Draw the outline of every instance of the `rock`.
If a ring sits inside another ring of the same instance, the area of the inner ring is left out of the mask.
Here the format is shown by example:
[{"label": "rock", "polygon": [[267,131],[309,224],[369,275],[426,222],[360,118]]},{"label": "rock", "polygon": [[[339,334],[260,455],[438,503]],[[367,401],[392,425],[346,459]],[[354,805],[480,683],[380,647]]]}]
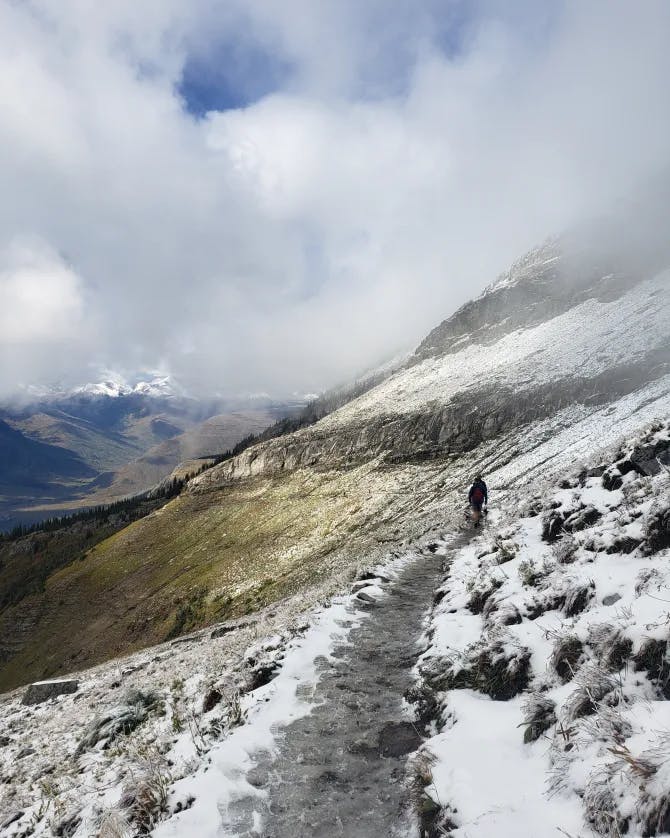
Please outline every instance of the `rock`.
[{"label": "rock", "polygon": [[379,752],[382,757],[401,757],[418,749],[422,741],[421,737],[415,727],[411,722],[392,722],[385,725],[380,732],[379,743]]},{"label": "rock", "polygon": [[9,736],[4,735],[0,735],[0,747],[5,747],[10,744],[12,740]]},{"label": "rock", "polygon": [[10,825],[14,823],[21,818],[22,818],[25,813],[21,810],[17,810],[11,814],[0,823],[0,830],[7,829]]},{"label": "rock", "polygon": [[27,746],[20,750],[16,755],[16,759],[21,759],[27,756],[32,755],[36,753],[35,748],[30,746]]},{"label": "rock", "polygon": [[70,694],[75,693],[78,689],[78,681],[74,680],[53,680],[49,681],[36,682],[30,685],[23,697],[22,704],[27,705],[35,705],[64,694]]},{"label": "rock", "polygon": [[247,691],[252,691],[266,685],[275,678],[278,673],[279,667],[276,662],[260,663],[250,671],[247,684]]},{"label": "rock", "polygon": [[220,703],[223,697],[222,693],[217,688],[211,688],[204,697],[202,710],[203,714],[210,712],[216,705]]},{"label": "rock", "polygon": [[602,601],[602,605],[609,606],[614,604],[622,598],[618,593],[614,593],[604,597]]},{"label": "rock", "polygon": [[660,473],[663,464],[667,464],[668,460],[668,454],[667,441],[659,441],[655,444],[639,445],[635,447],[631,455],[630,460],[634,463],[638,470],[649,476],[653,476]]},{"label": "rock", "polygon": [[61,820],[54,830],[54,835],[60,838],[69,838],[75,834],[81,822],[80,810],[67,816]]},{"label": "rock", "polygon": [[384,583],[388,583],[392,580],[390,578],[381,574],[370,572],[362,572],[358,577],[358,581],[366,581],[370,584],[374,580],[378,580]]},{"label": "rock", "polygon": [[356,581],[351,587],[352,593],[356,593],[358,591],[370,586],[372,584],[378,584],[383,581],[379,577],[372,577],[369,579]]},{"label": "rock", "polygon": [[211,633],[210,638],[214,639],[222,637],[236,630],[244,628],[252,625],[252,621],[237,621],[234,623],[227,623],[214,629]]},{"label": "rock", "polygon": [[369,603],[374,603],[377,601],[376,598],[372,596],[365,592],[365,590],[361,590],[356,594],[356,598],[364,602]]}]

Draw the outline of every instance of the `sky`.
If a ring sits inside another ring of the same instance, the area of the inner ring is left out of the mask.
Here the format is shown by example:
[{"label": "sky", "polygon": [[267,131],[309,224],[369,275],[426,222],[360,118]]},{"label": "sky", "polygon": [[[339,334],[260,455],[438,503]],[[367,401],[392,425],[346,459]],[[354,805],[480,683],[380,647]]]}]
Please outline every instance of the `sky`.
[{"label": "sky", "polygon": [[30,385],[91,382],[103,368],[130,375],[144,369],[168,372],[193,394],[263,392],[276,396],[324,390],[417,345],[427,332],[485,286],[528,248],[615,205],[670,164],[670,49],[670,5],[664,0],[373,0],[152,0],[91,3],[87,0],[0,0],[0,396]]}]

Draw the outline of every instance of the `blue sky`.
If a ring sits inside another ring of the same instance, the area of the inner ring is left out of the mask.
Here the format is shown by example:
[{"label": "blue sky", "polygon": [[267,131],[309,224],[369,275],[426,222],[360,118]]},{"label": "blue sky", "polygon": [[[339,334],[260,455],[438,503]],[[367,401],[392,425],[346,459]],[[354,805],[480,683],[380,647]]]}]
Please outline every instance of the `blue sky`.
[{"label": "blue sky", "polygon": [[[354,58],[356,72],[337,93],[348,98],[365,100],[407,95],[422,53],[433,52],[449,61],[458,62],[466,55],[482,26],[500,26],[526,58],[546,48],[561,18],[563,3],[499,3],[482,0],[426,0],[410,3],[401,0],[397,3],[341,4],[345,11],[340,27],[325,33],[324,51],[332,50],[353,16],[361,48]],[[243,15],[223,30],[217,25],[188,52],[177,87],[189,113],[200,118],[207,112],[243,108],[273,93],[310,87],[309,67],[301,66],[300,53],[293,51],[271,26],[255,27],[253,17]]]},{"label": "blue sky", "polygon": [[292,70],[290,63],[269,52],[260,45],[234,38],[214,43],[206,52],[189,56],[184,65],[182,76],[177,87],[179,94],[183,97],[188,111],[195,117],[202,117],[206,112],[242,108],[287,86],[290,81]]}]

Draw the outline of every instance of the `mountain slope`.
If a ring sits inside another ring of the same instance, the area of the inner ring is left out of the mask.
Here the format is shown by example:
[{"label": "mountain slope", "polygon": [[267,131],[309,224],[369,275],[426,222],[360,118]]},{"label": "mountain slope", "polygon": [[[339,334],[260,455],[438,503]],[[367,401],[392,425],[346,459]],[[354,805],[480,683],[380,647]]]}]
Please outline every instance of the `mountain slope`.
[{"label": "mountain slope", "polygon": [[[358,555],[375,556],[390,546],[418,537],[435,519],[459,503],[475,469],[494,475],[494,489],[549,473],[667,412],[670,395],[670,274],[655,263],[648,269],[615,274],[604,256],[584,274],[569,274],[576,257],[553,246],[530,253],[504,280],[447,320],[403,369],[310,427],[254,446],[194,479],[182,496],[92,550],[84,562],[65,568],[46,581],[45,590],[7,609],[0,617],[2,631],[19,624],[21,637],[0,671],[0,684],[8,687],[32,678],[90,664],[224,617],[243,614],[292,593],[318,587],[336,589]],[[519,300],[538,298],[548,283],[554,303],[519,308]],[[499,299],[513,290],[513,318]]]}]

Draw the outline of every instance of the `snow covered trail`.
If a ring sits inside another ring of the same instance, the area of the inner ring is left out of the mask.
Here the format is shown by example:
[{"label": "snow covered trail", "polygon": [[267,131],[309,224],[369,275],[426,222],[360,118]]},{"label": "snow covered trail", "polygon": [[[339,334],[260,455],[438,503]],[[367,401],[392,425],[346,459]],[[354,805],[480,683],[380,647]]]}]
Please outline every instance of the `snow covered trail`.
[{"label": "snow covered trail", "polygon": [[[269,726],[269,741],[235,749],[223,742],[221,754],[214,755],[208,790],[193,788],[196,799],[192,807],[163,824],[155,834],[176,836],[190,834],[252,838],[304,838],[327,834],[359,838],[417,835],[417,827],[406,781],[406,756],[418,748],[422,738],[403,695],[415,683],[412,671],[420,653],[419,642],[441,572],[443,557],[428,550],[405,557],[386,577],[381,569],[377,578],[354,586],[359,591],[350,603],[346,632],[340,635],[328,653],[316,658],[316,682],[298,688],[298,698],[309,702],[309,709],[291,722],[279,721]],[[271,703],[281,703],[281,676],[269,686],[267,712],[272,716]],[[212,819],[211,795],[218,787],[217,817]],[[244,741],[245,728],[258,726],[252,719],[238,731]],[[454,539],[460,546],[466,535]]]}]

